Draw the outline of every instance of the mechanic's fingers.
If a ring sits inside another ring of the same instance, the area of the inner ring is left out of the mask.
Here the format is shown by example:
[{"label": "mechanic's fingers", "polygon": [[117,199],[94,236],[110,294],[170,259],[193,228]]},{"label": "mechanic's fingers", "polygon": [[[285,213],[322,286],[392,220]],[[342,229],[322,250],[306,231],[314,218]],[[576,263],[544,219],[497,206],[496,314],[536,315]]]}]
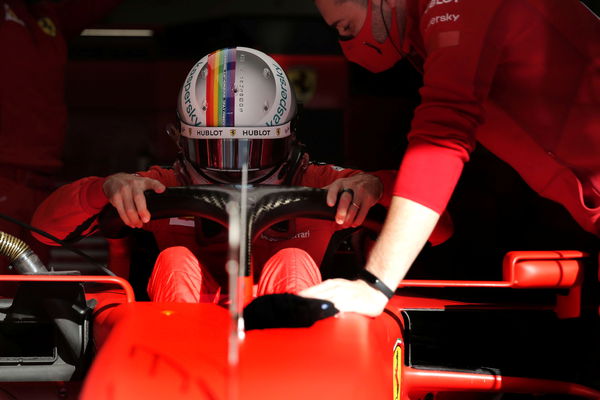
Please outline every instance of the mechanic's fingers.
[{"label": "mechanic's fingers", "polygon": [[347,216],[352,210],[350,210],[353,197],[351,193],[343,191],[341,195],[339,200],[335,219],[338,224],[342,225],[345,221]]},{"label": "mechanic's fingers", "polygon": [[333,207],[336,203],[338,194],[341,188],[341,182],[337,181],[336,181],[331,184],[327,186],[323,187],[328,190],[327,195],[327,202],[328,206]]},{"label": "mechanic's fingers", "polygon": [[332,302],[335,308],[342,312],[355,311],[354,302],[348,295],[344,287],[344,281],[340,279],[331,279],[325,281],[318,285],[311,287],[299,292],[300,296],[315,298]]},{"label": "mechanic's fingers", "polygon": [[305,297],[316,298],[332,302],[337,309],[342,312],[356,312],[365,315],[374,317],[381,314],[387,302],[387,298],[380,293],[375,291],[362,281],[349,281],[342,279],[330,279],[318,285],[305,289],[298,294]]},{"label": "mechanic's fingers", "polygon": [[331,290],[335,288],[337,279],[329,279],[317,285],[307,288],[297,293],[301,296],[306,297],[319,298],[329,300],[329,296],[331,295]]}]

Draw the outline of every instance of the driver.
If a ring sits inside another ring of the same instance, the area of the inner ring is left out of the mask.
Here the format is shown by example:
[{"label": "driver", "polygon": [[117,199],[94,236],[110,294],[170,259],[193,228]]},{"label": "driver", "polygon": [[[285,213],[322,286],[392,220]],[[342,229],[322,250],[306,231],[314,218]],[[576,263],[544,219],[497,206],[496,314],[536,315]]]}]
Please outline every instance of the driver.
[{"label": "driver", "polygon": [[[160,251],[147,287],[150,298],[155,301],[198,302],[222,302],[226,298],[220,289],[226,287],[225,263],[228,243],[225,229],[206,219],[180,217],[151,221],[143,191],[150,190],[159,193],[172,186],[240,183],[242,164],[247,159],[249,183],[255,184],[307,186],[328,189],[327,204],[333,207],[341,191],[335,222],[299,218],[275,225],[263,233],[252,245],[251,261],[259,279],[256,295],[298,291],[321,282],[318,266],[322,260],[330,238],[336,230],[361,224],[370,208],[378,202],[385,206],[389,204],[394,171],[386,171],[370,174],[355,170],[311,162],[295,138],[296,103],[293,90],[283,70],[271,57],[254,49],[238,47],[218,50],[202,58],[189,72],[180,91],[177,110],[181,128],[173,135],[180,150],[180,158],[170,169],[154,166],[147,171],[135,173],[119,173],[106,177],[88,177],[61,187],[39,206],[33,218],[33,225],[59,237],[69,240],[92,234],[96,228],[95,220],[100,210],[109,203],[113,205],[126,225],[151,231],[155,237]],[[446,232],[440,231],[434,241],[439,241]],[[41,241],[51,244],[46,238],[35,236]]]}]

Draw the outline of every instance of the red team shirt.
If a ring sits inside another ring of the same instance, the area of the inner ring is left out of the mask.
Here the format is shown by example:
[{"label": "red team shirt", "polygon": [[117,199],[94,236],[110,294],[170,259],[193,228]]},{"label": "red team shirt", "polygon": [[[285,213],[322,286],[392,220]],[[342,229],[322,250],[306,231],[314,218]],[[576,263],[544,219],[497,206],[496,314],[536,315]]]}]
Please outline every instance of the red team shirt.
[{"label": "red team shirt", "polygon": [[[66,107],[64,99],[64,78],[67,55],[65,39],[75,36],[87,25],[99,19],[118,4],[121,0],[83,0],[45,1],[0,0],[0,101],[0,212],[27,223],[38,205],[55,186],[54,175],[62,165],[61,158],[66,132]],[[0,219],[0,230],[15,236],[27,242],[44,262],[48,259],[47,249],[32,240],[28,231],[16,225]],[[6,272],[8,260],[0,260],[0,273]]]},{"label": "red team shirt", "polygon": [[0,167],[10,166],[48,174],[56,172],[60,167],[66,128],[66,108],[64,98],[64,75],[67,58],[66,39],[78,35],[84,27],[97,20],[118,4],[122,0],[67,0],[59,2],[41,1],[29,6],[22,0],[0,0],[0,47],[3,53],[0,65]]},{"label": "red team shirt", "polygon": [[582,227],[595,234],[600,233],[600,23],[593,13],[576,0],[409,0],[404,51],[423,64],[424,84],[420,91],[422,102],[416,110],[409,136],[409,145],[397,178],[394,194],[417,202],[439,212],[444,210],[466,161],[478,141],[514,168],[531,187],[541,195],[562,204]]}]

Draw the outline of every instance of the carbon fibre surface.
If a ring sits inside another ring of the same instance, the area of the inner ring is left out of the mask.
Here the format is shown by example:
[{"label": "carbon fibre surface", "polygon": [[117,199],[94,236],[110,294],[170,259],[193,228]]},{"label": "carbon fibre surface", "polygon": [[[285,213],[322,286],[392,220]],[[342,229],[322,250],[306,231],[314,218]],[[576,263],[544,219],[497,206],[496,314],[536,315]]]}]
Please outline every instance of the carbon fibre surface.
[{"label": "carbon fibre surface", "polygon": [[[247,212],[248,220],[247,255],[251,254],[251,242],[270,226],[282,221],[300,217],[333,220],[336,213],[336,207],[329,207],[326,202],[327,190],[305,187],[262,185],[252,186],[248,186]],[[167,188],[161,195],[150,191],[146,193],[147,206],[153,219],[167,218],[179,216],[192,216],[206,218],[228,227],[228,215],[226,209],[227,202],[231,201],[240,202],[241,193],[239,185],[197,185],[193,186]],[[104,236],[111,238],[126,236],[128,228],[124,225],[114,207],[108,205],[100,214],[98,218],[99,229]],[[383,207],[375,206],[369,214],[370,218],[364,225],[368,228],[376,230],[384,217]],[[250,274],[249,263],[246,264],[246,276]]]}]

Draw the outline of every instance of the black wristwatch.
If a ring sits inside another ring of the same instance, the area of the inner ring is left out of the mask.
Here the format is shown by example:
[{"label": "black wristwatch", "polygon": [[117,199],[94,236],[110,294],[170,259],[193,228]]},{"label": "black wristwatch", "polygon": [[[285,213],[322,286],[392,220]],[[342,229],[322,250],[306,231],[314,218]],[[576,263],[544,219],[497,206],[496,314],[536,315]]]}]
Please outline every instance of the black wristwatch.
[{"label": "black wristwatch", "polygon": [[358,279],[365,281],[368,285],[375,289],[380,291],[389,299],[393,298],[394,293],[391,289],[376,276],[367,270],[365,269],[361,269],[358,274]]}]

